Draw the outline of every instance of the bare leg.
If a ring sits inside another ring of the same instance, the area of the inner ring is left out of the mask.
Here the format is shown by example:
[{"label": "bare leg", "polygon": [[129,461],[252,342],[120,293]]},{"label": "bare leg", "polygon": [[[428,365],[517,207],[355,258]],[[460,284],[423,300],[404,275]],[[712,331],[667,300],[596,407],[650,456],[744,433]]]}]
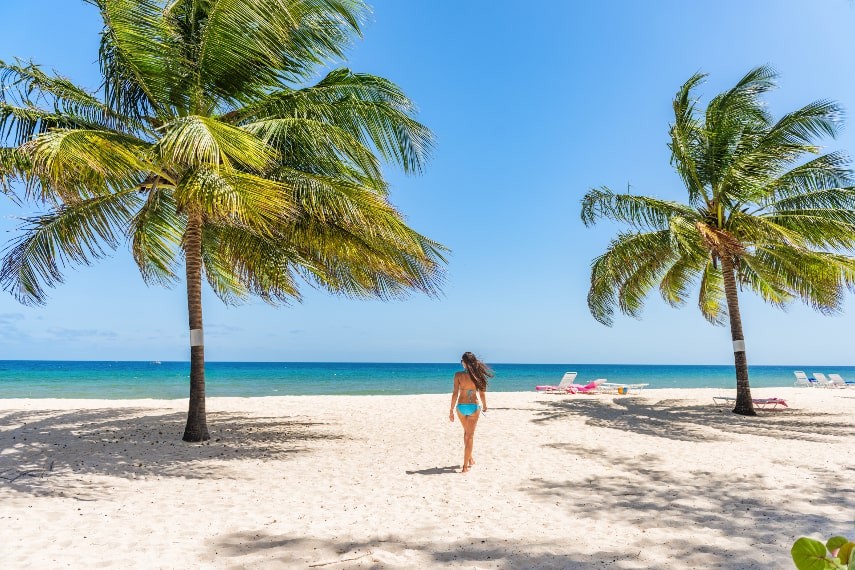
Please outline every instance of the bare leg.
[{"label": "bare leg", "polygon": [[477,424],[480,417],[480,409],[479,411],[470,416],[469,417],[469,427],[468,466],[471,468],[474,463],[473,453],[474,441],[474,436]]},{"label": "bare leg", "polygon": [[473,463],[472,458],[472,452],[474,441],[474,434],[476,425],[480,415],[480,411],[470,416],[465,416],[457,412],[464,430],[464,457],[463,461],[462,472],[467,472]]}]

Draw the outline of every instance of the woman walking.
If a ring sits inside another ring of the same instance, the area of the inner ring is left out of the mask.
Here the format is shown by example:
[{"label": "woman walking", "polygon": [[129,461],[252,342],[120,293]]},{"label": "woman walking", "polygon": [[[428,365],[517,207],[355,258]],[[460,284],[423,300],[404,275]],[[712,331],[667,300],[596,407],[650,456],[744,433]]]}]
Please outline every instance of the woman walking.
[{"label": "woman walking", "polygon": [[[474,463],[472,456],[475,429],[482,410],[487,411],[486,395],[487,379],[495,374],[471,352],[465,352],[462,357],[461,364],[465,367],[463,371],[456,372],[454,376],[454,385],[449,416],[450,421],[454,421],[455,408],[464,430],[464,456],[462,472],[467,472]],[[480,398],[482,406],[479,406],[476,396],[476,391]]]}]

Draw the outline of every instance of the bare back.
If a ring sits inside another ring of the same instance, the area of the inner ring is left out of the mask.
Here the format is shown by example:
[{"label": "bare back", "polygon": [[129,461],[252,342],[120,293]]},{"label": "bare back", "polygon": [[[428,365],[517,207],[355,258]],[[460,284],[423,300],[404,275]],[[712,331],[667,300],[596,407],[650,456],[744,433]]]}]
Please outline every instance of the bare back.
[{"label": "bare back", "polygon": [[468,372],[464,371],[455,372],[455,378],[458,388],[458,397],[457,404],[478,404],[477,395],[478,389]]}]

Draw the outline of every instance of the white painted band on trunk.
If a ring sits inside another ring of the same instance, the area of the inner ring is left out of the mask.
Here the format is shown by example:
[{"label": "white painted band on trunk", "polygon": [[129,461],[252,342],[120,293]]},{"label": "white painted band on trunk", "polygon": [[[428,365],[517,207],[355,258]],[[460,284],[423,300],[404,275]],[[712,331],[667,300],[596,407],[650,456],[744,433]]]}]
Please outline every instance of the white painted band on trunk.
[{"label": "white painted band on trunk", "polygon": [[190,329],[190,347],[199,346],[204,346],[203,333],[202,329]]},{"label": "white painted band on trunk", "polygon": [[743,340],[737,340],[733,341],[733,351],[736,352],[744,352],[745,350],[745,341]]}]

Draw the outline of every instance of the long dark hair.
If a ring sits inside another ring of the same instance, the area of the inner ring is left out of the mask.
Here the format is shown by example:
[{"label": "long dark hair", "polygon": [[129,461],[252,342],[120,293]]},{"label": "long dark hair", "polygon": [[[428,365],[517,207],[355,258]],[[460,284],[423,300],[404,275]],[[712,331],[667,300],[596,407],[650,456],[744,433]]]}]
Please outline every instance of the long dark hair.
[{"label": "long dark hair", "polygon": [[480,391],[485,391],[487,387],[488,378],[495,376],[490,368],[476,357],[472,352],[465,352],[461,359],[465,369],[475,384],[476,388]]}]

